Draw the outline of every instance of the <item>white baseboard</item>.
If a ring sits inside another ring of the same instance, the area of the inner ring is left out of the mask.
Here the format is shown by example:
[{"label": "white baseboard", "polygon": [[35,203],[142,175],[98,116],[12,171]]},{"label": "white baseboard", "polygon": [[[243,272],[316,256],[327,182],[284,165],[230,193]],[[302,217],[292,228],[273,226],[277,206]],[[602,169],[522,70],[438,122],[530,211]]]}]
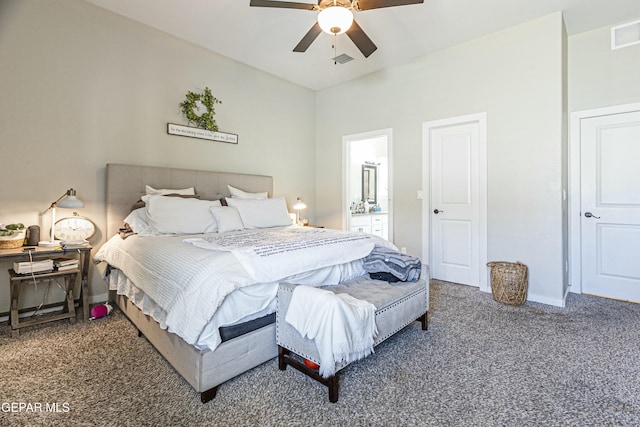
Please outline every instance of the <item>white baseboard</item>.
[{"label": "white baseboard", "polygon": [[527,297],[527,301],[531,301],[559,307],[564,308],[566,305],[566,297],[558,299],[556,298],[551,298],[534,294],[528,293]]},{"label": "white baseboard", "polygon": [[95,295],[91,295],[89,298],[89,303],[90,305],[94,304],[103,303],[107,302],[109,299],[109,292],[101,294]]},{"label": "white baseboard", "polygon": [[[540,303],[559,307],[564,308],[566,305],[566,300],[567,294],[561,299],[551,298],[534,294],[528,292],[527,297],[527,301],[536,302]],[[486,291],[481,289],[482,292],[492,293],[490,288]]]}]

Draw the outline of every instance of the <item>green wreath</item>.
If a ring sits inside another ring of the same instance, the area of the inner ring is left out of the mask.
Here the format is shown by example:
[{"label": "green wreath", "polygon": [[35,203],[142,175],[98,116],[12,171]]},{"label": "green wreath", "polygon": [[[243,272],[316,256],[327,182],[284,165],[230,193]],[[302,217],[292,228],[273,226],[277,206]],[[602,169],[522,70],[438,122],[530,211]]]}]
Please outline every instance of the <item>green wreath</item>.
[{"label": "green wreath", "polygon": [[[209,130],[214,132],[218,131],[218,127],[214,118],[215,113],[214,104],[223,103],[213,96],[209,88],[205,87],[204,93],[196,93],[189,91],[186,95],[186,100],[180,103],[181,110],[189,124],[194,123],[197,127]],[[198,109],[197,101],[200,101],[207,111],[199,115],[196,113]]]}]

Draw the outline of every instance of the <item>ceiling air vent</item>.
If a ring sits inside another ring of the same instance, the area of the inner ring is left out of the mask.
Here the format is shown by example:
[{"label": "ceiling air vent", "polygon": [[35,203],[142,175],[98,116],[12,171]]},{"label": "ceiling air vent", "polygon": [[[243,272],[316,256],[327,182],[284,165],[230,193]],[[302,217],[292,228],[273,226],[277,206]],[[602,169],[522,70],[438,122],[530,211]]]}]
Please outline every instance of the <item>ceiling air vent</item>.
[{"label": "ceiling air vent", "polygon": [[611,46],[612,50],[630,46],[636,44],[640,44],[640,20],[628,23],[611,28]]},{"label": "ceiling air vent", "polygon": [[344,64],[353,60],[354,58],[346,54],[341,54],[331,59],[335,62],[333,63],[337,63]]}]

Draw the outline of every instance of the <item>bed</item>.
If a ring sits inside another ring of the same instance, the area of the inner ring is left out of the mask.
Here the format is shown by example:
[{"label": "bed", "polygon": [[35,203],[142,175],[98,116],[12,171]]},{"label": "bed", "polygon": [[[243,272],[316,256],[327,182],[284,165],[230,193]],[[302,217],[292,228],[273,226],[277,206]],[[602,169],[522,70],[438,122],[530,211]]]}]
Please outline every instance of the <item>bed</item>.
[{"label": "bed", "polygon": [[[231,188],[251,194],[261,193],[268,197],[266,211],[279,202],[273,197],[273,178],[266,176],[120,164],[106,164],[106,200],[108,240],[96,254],[95,262],[106,262],[105,279],[109,283],[111,299],[147,339],[199,394],[203,403],[213,399],[220,384],[277,356],[274,316],[278,282],[286,280],[315,286],[349,280],[362,274],[361,259],[373,244],[393,246],[382,239],[350,233],[279,224],[273,227],[261,227],[260,219],[242,217],[245,224],[256,221],[249,229],[226,228],[226,217],[216,216],[216,232],[146,236],[142,233],[123,238],[118,235],[124,219],[131,215],[132,206],[147,194],[147,186],[157,189],[178,189],[194,187],[200,202],[229,198]],[[316,243],[302,250],[320,254],[325,241],[339,239],[344,249],[328,249],[334,254],[343,253],[345,260],[321,264],[322,256],[313,257],[313,261],[297,261],[279,249],[296,243],[268,239],[297,239],[299,234],[305,234],[306,246],[311,232]],[[253,207],[262,202],[230,199],[244,216],[249,206]],[[260,246],[244,247],[237,244],[254,239],[265,243]],[[229,214],[229,207],[209,207],[211,212]],[[150,217],[151,201],[169,199],[146,197]],[[141,252],[140,246],[153,247],[152,251]],[[182,258],[196,262],[179,264]],[[181,254],[169,252],[177,246]],[[344,233],[339,236],[321,233]],[[131,266],[142,266],[140,272]]]}]

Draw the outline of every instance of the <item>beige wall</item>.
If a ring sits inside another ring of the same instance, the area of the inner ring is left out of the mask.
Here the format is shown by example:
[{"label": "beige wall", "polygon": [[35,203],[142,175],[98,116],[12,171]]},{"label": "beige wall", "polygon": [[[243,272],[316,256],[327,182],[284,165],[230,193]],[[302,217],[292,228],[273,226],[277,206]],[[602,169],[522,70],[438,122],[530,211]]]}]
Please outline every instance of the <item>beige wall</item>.
[{"label": "beige wall", "polygon": [[[615,50],[611,50],[611,27],[605,27],[570,37],[568,41],[568,113],[640,102],[640,44]],[[572,291],[579,292],[581,288],[579,286],[571,287]],[[631,18],[626,22],[638,20],[639,17]],[[574,237],[570,242],[576,242]]]},{"label": "beige wall", "polygon": [[[71,186],[87,205],[80,213],[92,219],[101,231],[105,229],[104,185],[105,163],[113,162],[192,168],[274,175],[275,195],[285,196],[290,206],[299,195],[310,203],[315,197],[315,93],[309,90],[149,28],[80,0],[1,0],[0,6],[0,139],[3,160],[0,169],[0,223],[22,222],[28,225],[40,223],[39,213]],[[239,144],[235,145],[167,135],[167,122],[185,124],[178,107],[188,90],[199,91],[206,86],[224,103],[216,106],[216,118],[221,130],[239,135]],[[91,295],[105,295],[106,289],[95,268],[91,285]],[[8,284],[0,287],[0,313],[8,310]],[[0,266],[0,283],[7,284],[7,264]],[[100,232],[91,243],[98,245],[106,238]],[[48,231],[50,217],[46,215],[42,227]],[[58,216],[70,214],[59,209]]]},{"label": "beige wall", "polygon": [[416,255],[421,254],[421,202],[415,194],[420,190],[428,197],[428,189],[421,189],[422,122],[487,111],[488,127],[488,260],[519,260],[530,267],[530,298],[549,303],[561,303],[566,285],[564,270],[565,251],[562,192],[566,171],[562,164],[565,135],[563,131],[564,29],[561,13],[556,13],[540,19],[418,59],[318,93],[317,123],[329,124],[317,127],[316,165],[317,181],[317,222],[332,227],[341,225],[341,137],[345,135],[385,128],[393,128],[394,146],[395,243]]},{"label": "beige wall", "polygon": [[[422,122],[486,111],[488,115],[489,145],[489,260],[520,260],[531,267],[531,297],[553,303],[562,297],[566,284],[563,265],[566,258],[566,205],[561,196],[566,184],[566,112],[640,101],[640,45],[616,51],[609,50],[609,27],[569,37],[567,49],[561,17],[558,13],[316,93],[80,1],[1,0],[0,9],[0,142],[5,159],[0,170],[0,223],[21,222],[49,227],[49,217],[39,218],[38,213],[69,187],[75,187],[87,206],[81,211],[104,230],[104,165],[109,161],[268,174],[275,176],[275,192],[291,201],[301,195],[309,207],[305,214],[312,222],[338,228],[341,224],[342,136],[392,127],[394,134],[395,243],[419,255],[421,247],[421,201],[415,197],[421,186],[421,128]],[[183,123],[178,106],[187,90],[199,90],[208,85],[223,103],[216,108],[220,130],[239,134],[238,146],[166,135],[166,122]],[[106,291],[95,268],[90,292],[98,297]],[[8,310],[8,286],[0,286],[0,313]],[[6,264],[0,267],[0,283],[7,283]],[[97,246],[106,238],[100,233],[93,242]]]},{"label": "beige wall", "polygon": [[[611,50],[610,41],[610,27],[605,27],[570,37],[568,42],[569,52],[568,72],[569,78],[569,112],[640,102],[640,44],[616,50]],[[629,21],[633,21],[634,17],[630,17]],[[640,19],[639,15],[635,20]]]},{"label": "beige wall", "polygon": [[342,135],[393,127],[394,134],[395,206],[395,242],[419,256],[421,248],[421,203],[415,196],[421,185],[421,122],[485,111],[488,115],[489,139],[489,230],[488,255],[490,260],[520,260],[530,266],[530,298],[555,304],[562,299],[568,288],[568,276],[565,268],[568,258],[568,241],[567,202],[561,190],[568,190],[568,116],[570,112],[621,104],[640,102],[640,45],[612,51],[610,47],[610,26],[568,37],[558,13],[376,73],[338,87],[318,92],[318,123],[332,123],[317,129],[318,141],[316,149],[318,222],[333,226],[340,225],[340,149]]}]

